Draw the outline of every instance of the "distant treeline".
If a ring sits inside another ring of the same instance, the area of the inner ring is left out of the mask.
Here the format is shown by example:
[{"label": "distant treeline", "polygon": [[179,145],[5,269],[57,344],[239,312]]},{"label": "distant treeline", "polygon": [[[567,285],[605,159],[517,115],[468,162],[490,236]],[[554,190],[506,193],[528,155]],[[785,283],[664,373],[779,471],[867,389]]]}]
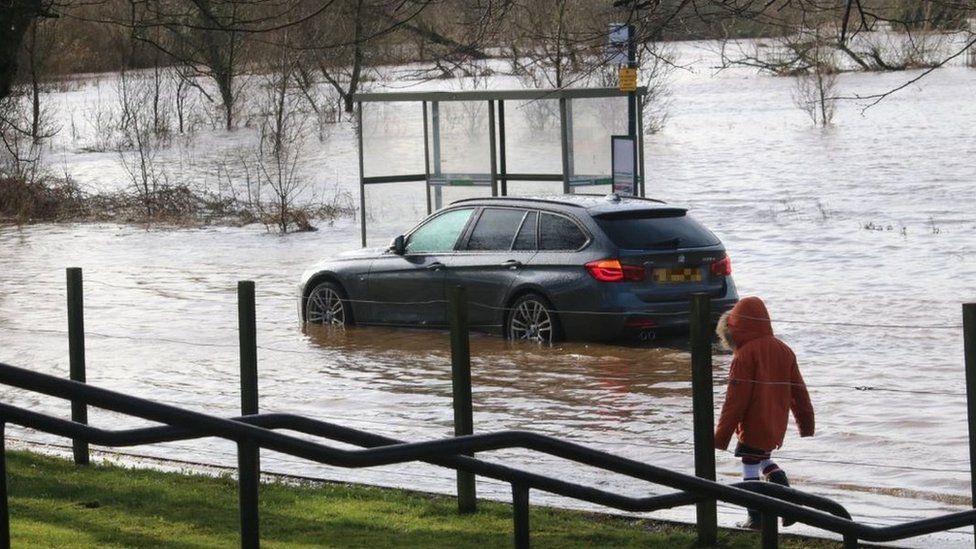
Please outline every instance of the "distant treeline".
[{"label": "distant treeline", "polygon": [[976,3],[969,1],[862,0],[855,2],[787,2],[647,0],[406,0],[339,0],[322,4],[298,0],[255,2],[240,0],[212,0],[204,2],[153,0],[134,2],[124,0],[66,1],[52,3],[35,19],[18,54],[18,82],[27,82],[30,71],[41,69],[50,76],[147,68],[189,61],[209,54],[204,48],[236,48],[237,62],[257,62],[283,46],[302,56],[313,50],[324,67],[354,66],[357,54],[372,65],[431,61],[448,64],[513,48],[526,50],[556,36],[593,53],[605,44],[608,25],[613,22],[635,23],[640,41],[771,37],[791,32],[801,22],[818,22],[840,27],[846,16],[849,32],[883,26],[897,30],[964,29],[976,13]]}]

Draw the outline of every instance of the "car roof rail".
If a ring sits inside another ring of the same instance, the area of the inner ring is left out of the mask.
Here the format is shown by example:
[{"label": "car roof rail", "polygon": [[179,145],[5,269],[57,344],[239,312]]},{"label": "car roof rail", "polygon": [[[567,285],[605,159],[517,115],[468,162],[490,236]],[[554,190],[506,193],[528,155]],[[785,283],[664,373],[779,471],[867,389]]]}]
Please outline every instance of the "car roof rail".
[{"label": "car roof rail", "polygon": [[530,202],[539,203],[544,203],[568,206],[582,208],[586,208],[586,205],[581,204],[569,201],[550,198],[532,197],[517,197],[505,196],[503,197],[486,197],[461,199],[451,202],[452,205],[469,202],[489,200]]},{"label": "car roof rail", "polygon": [[[451,205],[472,202],[488,200],[507,201],[516,201],[542,203],[567,206],[587,209],[598,204],[586,204],[556,197],[538,197],[505,196],[501,197],[478,197],[461,199],[451,202]],[[602,198],[610,202],[618,202],[623,199],[632,200],[636,200],[658,204],[667,204],[664,200],[650,198],[624,195],[624,197],[615,193],[604,194],[590,193],[579,193],[571,195],[575,197],[584,197],[597,199]]]},{"label": "car roof rail", "polygon": [[612,201],[619,201],[620,199],[637,200],[646,201],[655,203],[666,204],[667,202],[663,200],[651,198],[626,195],[619,195],[616,193],[603,194],[595,193],[579,193],[575,196],[587,196],[600,198],[602,197]]}]

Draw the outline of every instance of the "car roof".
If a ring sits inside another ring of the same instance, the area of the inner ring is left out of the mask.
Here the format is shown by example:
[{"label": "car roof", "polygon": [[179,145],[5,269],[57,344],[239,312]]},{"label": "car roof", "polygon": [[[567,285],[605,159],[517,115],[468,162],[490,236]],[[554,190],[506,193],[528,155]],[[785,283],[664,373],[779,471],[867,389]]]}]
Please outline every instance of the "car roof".
[{"label": "car roof", "polygon": [[494,205],[529,207],[551,206],[546,209],[564,210],[583,209],[593,216],[614,212],[656,210],[678,210],[685,212],[686,208],[669,205],[660,200],[629,196],[622,196],[615,193],[605,195],[591,194],[570,194],[539,196],[511,197],[489,197],[464,199],[452,202],[451,206],[462,205],[489,206]]}]

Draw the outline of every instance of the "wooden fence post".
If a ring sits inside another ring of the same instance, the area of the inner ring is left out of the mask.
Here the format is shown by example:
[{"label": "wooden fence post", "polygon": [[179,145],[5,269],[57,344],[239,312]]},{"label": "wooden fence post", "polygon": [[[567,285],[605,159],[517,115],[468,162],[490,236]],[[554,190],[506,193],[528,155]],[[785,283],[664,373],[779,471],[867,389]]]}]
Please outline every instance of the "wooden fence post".
[{"label": "wooden fence post", "polygon": [[968,420],[969,446],[972,504],[976,509],[976,303],[965,303],[962,308],[963,318],[965,370]]},{"label": "wooden fence post", "polygon": [[[255,285],[253,281],[238,281],[238,307],[241,381],[241,415],[251,415],[259,413],[258,399],[255,293]],[[259,545],[258,493],[260,474],[259,449],[252,441],[238,441],[239,492],[241,547],[247,549],[256,549]]]},{"label": "wooden fence post", "polygon": [[[709,296],[704,293],[695,293],[691,300],[690,339],[692,359],[692,376],[695,470],[696,476],[715,481],[714,411],[710,305]],[[696,503],[698,546],[714,546],[717,542],[717,508],[715,499]]]},{"label": "wooden fence post", "polygon": [[0,549],[10,549],[9,510],[9,497],[7,485],[5,431],[6,423],[0,421]]},{"label": "wooden fence post", "polygon": [[[473,419],[472,388],[470,366],[470,355],[466,289],[460,286],[452,286],[449,291],[450,338],[451,344],[453,400],[455,436],[469,435],[473,433]],[[475,474],[458,469],[457,474],[458,502],[460,513],[472,513],[476,511],[476,495]]]},{"label": "wooden fence post", "polygon": [[[70,380],[86,383],[86,368],[83,299],[83,280],[81,267],[66,268],[67,288],[67,303]],[[78,465],[89,465],[89,446],[87,442],[79,439],[72,439],[72,445],[74,462]],[[88,424],[87,411],[87,406],[84,402],[72,400],[71,405],[71,413],[72,421],[84,424]]]}]

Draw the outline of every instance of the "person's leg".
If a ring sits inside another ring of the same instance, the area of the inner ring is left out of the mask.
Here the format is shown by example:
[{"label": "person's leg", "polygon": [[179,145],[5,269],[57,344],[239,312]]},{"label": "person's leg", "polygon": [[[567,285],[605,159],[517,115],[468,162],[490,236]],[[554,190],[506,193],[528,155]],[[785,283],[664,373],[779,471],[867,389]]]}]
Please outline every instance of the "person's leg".
[{"label": "person's leg", "polygon": [[[769,482],[788,487],[790,486],[787,475],[770,457],[761,461],[760,466],[762,473],[764,479]],[[783,526],[789,526],[795,523],[795,520],[788,519],[784,517],[783,522]]]},{"label": "person's leg", "polygon": [[[743,469],[743,481],[757,481],[761,480],[762,467],[761,464],[764,459],[768,459],[769,453],[738,443],[735,450],[735,455],[741,458]],[[743,528],[758,530],[762,528],[762,514],[759,510],[751,508],[747,510],[748,517],[746,521],[737,525]]]}]

